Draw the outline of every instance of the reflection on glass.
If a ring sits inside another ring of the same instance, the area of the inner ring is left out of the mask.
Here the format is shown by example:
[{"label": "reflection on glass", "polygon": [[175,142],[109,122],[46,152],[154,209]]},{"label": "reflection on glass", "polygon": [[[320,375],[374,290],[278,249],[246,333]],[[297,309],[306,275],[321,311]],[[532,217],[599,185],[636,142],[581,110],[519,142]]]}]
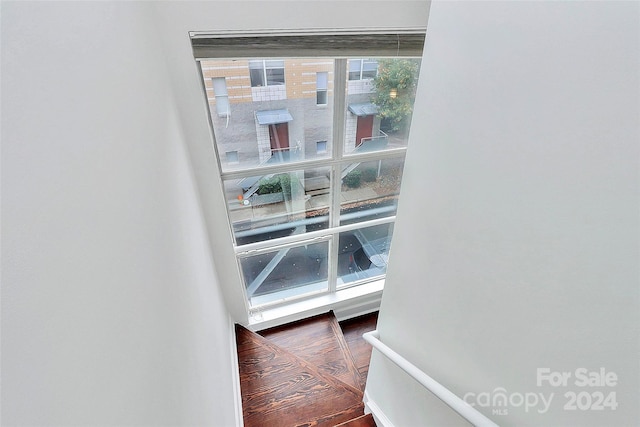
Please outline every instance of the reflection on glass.
[{"label": "reflection on glass", "polygon": [[222,155],[220,160],[223,173],[233,170],[247,170],[258,166],[316,158],[325,158],[331,155],[331,149],[321,152],[317,150],[317,141],[326,141],[329,148],[332,143],[333,103],[333,80],[334,60],[330,58],[301,58],[293,59],[208,60],[200,62],[210,110],[218,153],[237,152],[237,161],[228,161]]},{"label": "reflection on glass", "polygon": [[420,61],[416,58],[393,58],[359,59],[348,59],[348,75],[346,124],[344,148],[345,154],[355,154],[406,146],[418,79]]},{"label": "reflection on glass", "polygon": [[240,259],[242,272],[245,281],[247,296],[252,306],[256,306],[298,296],[327,290],[328,264],[328,241],[287,248]]},{"label": "reflection on glass", "polygon": [[384,224],[341,233],[339,237],[338,252],[338,286],[343,286],[353,282],[372,278],[386,274],[388,256],[393,230],[393,224]]},{"label": "reflection on glass", "polygon": [[404,161],[402,157],[374,161],[346,163],[342,164],[342,180],[340,224],[342,225],[365,221],[383,217],[394,216],[396,212],[401,183]]},{"label": "reflection on glass", "polygon": [[330,168],[317,168],[281,173],[227,180],[224,181],[227,204],[235,238],[236,244],[240,245],[328,228],[328,215],[330,200]]}]

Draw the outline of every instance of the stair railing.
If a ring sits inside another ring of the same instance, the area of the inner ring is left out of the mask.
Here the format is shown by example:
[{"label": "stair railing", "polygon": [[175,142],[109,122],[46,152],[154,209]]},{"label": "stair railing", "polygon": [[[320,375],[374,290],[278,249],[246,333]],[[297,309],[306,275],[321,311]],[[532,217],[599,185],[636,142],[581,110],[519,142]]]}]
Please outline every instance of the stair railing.
[{"label": "stair railing", "polygon": [[495,423],[452,392],[441,384],[436,381],[385,344],[380,340],[379,332],[376,330],[363,334],[363,338],[375,348],[424,387],[456,412],[476,427],[499,427]]},{"label": "stair railing", "polygon": [[355,148],[357,149],[362,146],[367,142],[372,141],[376,141],[380,140],[381,141],[388,140],[388,134],[387,134],[381,130],[379,130],[379,132],[378,136],[376,136],[361,138],[360,143],[357,144]]}]

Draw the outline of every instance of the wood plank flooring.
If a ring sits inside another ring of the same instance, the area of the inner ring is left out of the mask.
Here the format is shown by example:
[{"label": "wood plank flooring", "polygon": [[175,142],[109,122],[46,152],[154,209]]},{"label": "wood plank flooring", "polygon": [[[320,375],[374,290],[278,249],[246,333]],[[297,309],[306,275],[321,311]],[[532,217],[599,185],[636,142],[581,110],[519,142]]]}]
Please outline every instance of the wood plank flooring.
[{"label": "wood plank flooring", "polygon": [[364,408],[359,391],[320,371],[305,361],[241,326],[237,324],[236,331],[244,423],[246,427],[260,427],[334,426],[362,415]]},{"label": "wood plank flooring", "polygon": [[376,329],[378,316],[378,312],[365,315],[340,322],[345,340],[355,361],[356,367],[359,373],[363,390],[366,383],[371,355],[372,349],[371,345],[365,341],[362,337],[364,333],[372,331]]},{"label": "wood plank flooring", "polygon": [[363,392],[372,348],[362,338],[360,334],[376,328],[377,314],[362,317],[338,323],[333,312],[283,326],[254,333],[236,324],[236,333],[244,423],[246,427],[278,427],[327,426],[357,427],[376,426],[371,416],[364,416]]},{"label": "wood plank flooring", "polygon": [[372,415],[368,414],[351,420],[341,424],[335,427],[376,427],[376,425]]},{"label": "wood plank flooring", "polygon": [[334,376],[340,380],[360,390],[364,390],[360,374],[343,335],[340,326],[332,312],[258,332],[263,336],[279,346],[288,350],[319,368],[323,372]]}]

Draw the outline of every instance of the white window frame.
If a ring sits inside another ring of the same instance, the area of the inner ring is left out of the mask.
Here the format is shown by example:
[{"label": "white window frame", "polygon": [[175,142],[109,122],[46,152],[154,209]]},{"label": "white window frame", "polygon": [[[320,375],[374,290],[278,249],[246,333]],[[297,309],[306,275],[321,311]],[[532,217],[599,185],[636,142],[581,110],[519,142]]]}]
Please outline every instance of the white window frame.
[{"label": "white window frame", "polygon": [[[351,32],[329,30],[319,34],[304,32],[267,33],[262,35],[271,42],[261,47],[248,46],[243,37],[259,37],[261,34],[235,34],[236,38],[231,40],[229,34],[191,33],[195,60],[227,59],[237,57],[250,59],[263,57],[281,60],[286,50],[288,58],[313,57],[332,58],[334,62],[333,83],[333,117],[332,146],[326,148],[332,155],[328,158],[310,158],[300,161],[254,167],[223,172],[220,166],[220,177],[222,181],[264,175],[327,167],[331,168],[331,202],[329,218],[329,228],[241,245],[234,244],[234,251],[238,260],[237,267],[238,273],[242,278],[240,259],[254,254],[272,250],[277,247],[296,246],[323,240],[329,240],[329,256],[328,288],[320,294],[305,295],[294,298],[296,304],[316,298],[341,299],[336,294],[355,288],[366,289],[379,292],[384,281],[384,276],[350,283],[337,290],[337,270],[338,238],[341,233],[395,222],[395,216],[382,217],[341,226],[341,174],[344,164],[402,158],[406,156],[406,147],[395,147],[382,151],[355,153],[344,153],[347,90],[349,79],[347,58],[388,57],[421,57],[425,28],[414,29],[357,31]],[[249,312],[261,312],[266,309],[288,310],[291,300],[272,303],[265,306],[251,307],[245,291],[245,303]],[[335,40],[342,45],[334,51],[326,48],[326,40],[332,41],[329,45],[335,46]],[[409,47],[413,40],[413,47],[400,48],[401,41],[406,39]],[[220,160],[217,144],[213,143],[219,164]],[[362,77],[362,58],[359,76]],[[219,36],[220,47],[215,46]],[[421,41],[420,47],[415,41]]]}]

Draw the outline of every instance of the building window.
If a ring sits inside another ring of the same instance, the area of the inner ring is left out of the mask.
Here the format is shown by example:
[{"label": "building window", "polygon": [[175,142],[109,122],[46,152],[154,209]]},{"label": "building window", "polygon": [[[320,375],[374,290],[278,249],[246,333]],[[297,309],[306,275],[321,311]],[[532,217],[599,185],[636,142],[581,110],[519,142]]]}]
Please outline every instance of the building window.
[{"label": "building window", "polygon": [[316,105],[327,105],[328,93],[328,72],[317,72],[316,75]]},{"label": "building window", "polygon": [[323,154],[327,153],[327,141],[317,141],[316,144],[316,152],[319,154]]},{"label": "building window", "polygon": [[238,151],[236,150],[232,151],[228,151],[225,153],[226,161],[229,163],[239,163]]},{"label": "building window", "polygon": [[349,80],[359,80],[372,79],[376,77],[378,65],[378,61],[374,59],[349,59]]},{"label": "building window", "polygon": [[[224,72],[239,82],[229,87],[229,95],[235,99],[233,120],[212,120],[214,144],[218,157],[239,275],[242,279],[249,309],[256,311],[308,298],[339,293],[346,289],[384,280],[407,145],[408,127],[419,70],[396,62],[420,57],[424,40],[424,30],[404,33],[350,35],[346,38],[329,34],[277,36],[263,44],[247,45],[246,35],[230,38],[228,34],[219,36],[220,52],[216,50],[216,35],[204,41],[202,36],[192,39],[195,58],[200,63],[203,79],[218,77]],[[284,50],[291,54],[287,62],[287,75],[293,78],[286,97],[274,101],[260,91],[251,97],[243,95],[242,81],[255,86],[284,85],[284,60],[278,59]],[[391,112],[406,115],[396,128],[384,130],[383,119],[397,103],[386,100],[390,95],[389,85],[398,89],[397,97],[403,97],[403,109]],[[400,65],[408,70],[409,77],[402,84],[374,77]],[[365,80],[374,92],[363,92],[360,84],[349,84],[352,79]],[[224,56],[231,45],[234,53],[233,59]],[[374,57],[380,51],[389,56]],[[325,104],[330,108],[315,108]]]},{"label": "building window", "polygon": [[216,105],[216,111],[219,117],[228,117],[230,114],[230,108],[227,90],[226,81],[225,77],[218,77],[212,78],[213,88],[215,97]]},{"label": "building window", "polygon": [[284,60],[251,60],[249,63],[250,78],[252,87],[270,86],[285,85]]}]

